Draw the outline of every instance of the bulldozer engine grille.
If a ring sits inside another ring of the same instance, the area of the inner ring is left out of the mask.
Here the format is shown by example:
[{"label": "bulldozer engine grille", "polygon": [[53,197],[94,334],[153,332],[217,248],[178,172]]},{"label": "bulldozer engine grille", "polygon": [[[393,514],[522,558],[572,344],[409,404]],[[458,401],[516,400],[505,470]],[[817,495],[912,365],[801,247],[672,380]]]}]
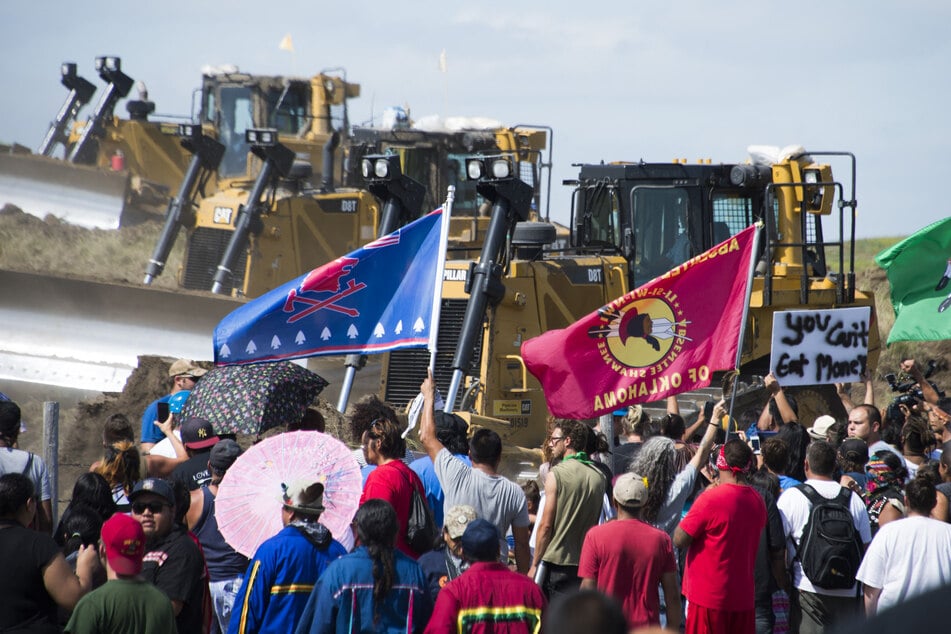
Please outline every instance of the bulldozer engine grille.
[{"label": "bulldozer engine grille", "polygon": [[[182,283],[186,289],[207,291],[211,290],[214,279],[214,275],[232,235],[232,231],[202,227],[198,227],[189,236]],[[242,287],[247,257],[246,249],[241,251],[235,264],[232,288],[237,287]]]},{"label": "bulldozer engine grille", "polygon": [[[429,364],[429,351],[425,349],[408,349],[391,352],[388,362],[384,400],[400,409],[414,399],[419,392],[420,385],[427,375],[427,368]],[[442,299],[434,378],[441,394],[447,395],[452,375],[451,365],[462,326],[468,300],[452,299]],[[474,375],[472,369],[481,367],[482,338],[478,337],[471,367],[466,373],[470,376]]]}]

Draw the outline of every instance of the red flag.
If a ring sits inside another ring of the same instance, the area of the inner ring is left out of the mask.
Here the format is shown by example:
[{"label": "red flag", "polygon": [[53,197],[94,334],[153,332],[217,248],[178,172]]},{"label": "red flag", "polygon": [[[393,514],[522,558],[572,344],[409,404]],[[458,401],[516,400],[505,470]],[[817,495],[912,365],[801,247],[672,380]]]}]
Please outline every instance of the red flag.
[{"label": "red flag", "polygon": [[588,315],[565,329],[550,331],[523,343],[521,353],[528,369],[542,384],[550,412],[556,416],[577,419],[591,418],[631,404],[660,400],[668,396],[710,385],[712,371],[734,368],[744,312],[750,260],[756,229],[751,226],[735,236]]}]

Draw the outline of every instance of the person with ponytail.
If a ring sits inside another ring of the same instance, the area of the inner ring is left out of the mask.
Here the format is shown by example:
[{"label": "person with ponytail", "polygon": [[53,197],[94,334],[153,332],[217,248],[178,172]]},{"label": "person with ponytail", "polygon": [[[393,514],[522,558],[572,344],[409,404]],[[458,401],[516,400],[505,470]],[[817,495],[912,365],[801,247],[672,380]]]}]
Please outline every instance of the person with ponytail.
[{"label": "person with ponytail", "polygon": [[393,506],[381,499],[368,499],[357,511],[353,524],[356,532],[357,548],[351,553],[331,563],[319,579],[296,629],[297,634],[422,633],[429,619],[433,608],[424,573],[416,562],[395,548],[399,524]]},{"label": "person with ponytail", "polygon": [[128,498],[135,485],[141,478],[141,468],[140,455],[134,443],[127,440],[121,440],[110,445],[106,450],[104,458],[94,472],[105,478],[111,488],[114,501],[118,512],[131,513],[131,504]]}]

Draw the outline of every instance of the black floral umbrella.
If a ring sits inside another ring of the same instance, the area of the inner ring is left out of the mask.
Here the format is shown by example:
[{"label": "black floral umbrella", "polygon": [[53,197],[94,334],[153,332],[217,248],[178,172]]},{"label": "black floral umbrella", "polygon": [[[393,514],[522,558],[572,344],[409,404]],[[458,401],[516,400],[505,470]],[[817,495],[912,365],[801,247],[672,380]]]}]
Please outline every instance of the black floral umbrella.
[{"label": "black floral umbrella", "polygon": [[236,433],[259,434],[268,429],[301,419],[307,407],[329,383],[322,377],[296,364],[285,361],[216,367],[203,376],[192,391],[183,409],[183,417],[201,417],[211,422],[218,434]]}]

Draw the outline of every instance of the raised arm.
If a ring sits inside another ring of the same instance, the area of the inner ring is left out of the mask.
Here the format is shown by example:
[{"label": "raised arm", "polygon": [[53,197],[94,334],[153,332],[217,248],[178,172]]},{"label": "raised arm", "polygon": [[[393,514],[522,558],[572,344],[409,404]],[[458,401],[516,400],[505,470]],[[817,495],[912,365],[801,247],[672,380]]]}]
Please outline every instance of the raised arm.
[{"label": "raised arm", "polygon": [[930,383],[924,376],[913,359],[907,359],[902,361],[900,368],[912,377],[920,387],[924,400],[929,403],[934,405],[938,403],[940,397]]},{"label": "raised arm", "polygon": [[427,377],[423,382],[420,389],[424,398],[424,402],[420,418],[419,429],[419,436],[424,448],[431,459],[435,462],[437,454],[444,448],[443,444],[439,441],[436,435],[435,424],[435,413],[434,409],[435,395],[435,386],[431,370],[430,370]]},{"label": "raised arm", "polygon": [[726,414],[724,403],[722,400],[713,409],[712,420],[707,423],[704,434],[698,449],[691,459],[689,464],[699,471],[704,463],[708,460],[710,452],[714,442],[719,424],[715,421],[720,420],[722,416]]}]

